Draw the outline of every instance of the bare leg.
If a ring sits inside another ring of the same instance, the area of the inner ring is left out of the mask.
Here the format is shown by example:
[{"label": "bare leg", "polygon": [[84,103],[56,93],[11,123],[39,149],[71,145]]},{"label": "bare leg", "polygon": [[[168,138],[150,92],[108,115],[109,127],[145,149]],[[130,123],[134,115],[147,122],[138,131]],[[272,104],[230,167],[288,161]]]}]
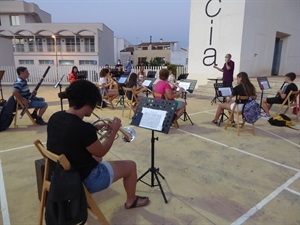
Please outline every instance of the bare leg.
[{"label": "bare leg", "polygon": [[40,109],[38,113],[38,116],[42,118],[42,117],[46,110],[48,106],[44,106],[46,107]]},{"label": "bare leg", "polygon": [[[114,182],[122,178],[123,178],[123,183],[127,196],[126,205],[129,206],[135,201],[136,197],[136,186],[137,180],[136,163],[132,161],[128,160],[123,160],[121,161],[109,161],[109,162],[113,168],[114,172],[114,178],[113,182]],[[138,201],[147,201],[149,200],[141,199]]]},{"label": "bare leg", "polygon": [[269,111],[272,105],[267,103],[266,99],[263,99],[262,102],[262,107],[266,113],[268,117],[269,115],[270,117],[270,112]]},{"label": "bare leg", "polygon": [[229,111],[231,103],[220,103],[218,106],[217,111],[215,117],[213,121],[216,122],[217,122],[224,109],[228,109]]}]

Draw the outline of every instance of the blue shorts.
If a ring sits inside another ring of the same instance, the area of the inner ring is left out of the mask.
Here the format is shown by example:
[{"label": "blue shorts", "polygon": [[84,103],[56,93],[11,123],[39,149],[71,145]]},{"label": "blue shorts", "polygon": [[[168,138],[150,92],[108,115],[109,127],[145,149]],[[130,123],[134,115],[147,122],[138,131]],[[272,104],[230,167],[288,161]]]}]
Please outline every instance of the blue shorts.
[{"label": "blue shorts", "polygon": [[48,106],[48,104],[46,103],[44,98],[38,97],[33,97],[31,100],[30,104],[30,108],[44,108]]},{"label": "blue shorts", "polygon": [[110,163],[108,162],[100,162],[90,173],[89,175],[83,182],[88,191],[91,193],[97,192],[105,189],[110,186],[113,181],[114,176],[114,172],[112,167]]},{"label": "blue shorts", "polygon": [[182,108],[184,103],[182,101],[176,100],[178,102],[177,106],[176,110],[177,108],[177,110]]}]

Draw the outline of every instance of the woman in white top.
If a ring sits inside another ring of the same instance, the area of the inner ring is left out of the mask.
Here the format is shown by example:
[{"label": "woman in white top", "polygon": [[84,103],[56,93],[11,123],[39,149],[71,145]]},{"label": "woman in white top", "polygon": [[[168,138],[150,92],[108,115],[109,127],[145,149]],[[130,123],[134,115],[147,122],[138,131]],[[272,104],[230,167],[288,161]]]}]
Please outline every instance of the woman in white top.
[{"label": "woman in white top", "polygon": [[100,77],[98,82],[100,90],[100,94],[103,96],[113,97],[109,99],[113,99],[111,100],[116,99],[114,98],[118,97],[118,90],[116,89],[109,89],[109,88],[112,84],[113,80],[111,79],[109,83],[106,76],[109,76],[109,69],[105,68],[103,68],[100,72],[99,77]]},{"label": "woman in white top", "polygon": [[137,75],[138,77],[138,85],[141,85],[144,81],[146,78],[146,74],[144,70],[144,66],[141,66],[139,71]]}]

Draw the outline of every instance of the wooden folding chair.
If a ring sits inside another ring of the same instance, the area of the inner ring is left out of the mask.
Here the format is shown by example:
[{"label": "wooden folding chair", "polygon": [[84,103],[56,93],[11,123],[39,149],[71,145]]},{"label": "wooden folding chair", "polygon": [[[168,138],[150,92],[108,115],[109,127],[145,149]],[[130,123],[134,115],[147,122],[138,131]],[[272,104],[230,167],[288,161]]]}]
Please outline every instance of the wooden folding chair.
[{"label": "wooden folding chair", "polygon": [[[17,102],[15,112],[14,123],[14,127],[17,128],[18,112],[19,109],[21,109],[25,108],[24,103],[23,105],[22,99],[21,99],[14,95],[15,98]],[[33,125],[37,125],[35,121],[32,117],[31,114],[27,108],[25,111],[26,114],[29,118],[33,124]]]},{"label": "wooden folding chair", "polygon": [[[234,118],[235,118],[236,123],[235,126],[236,127],[238,136],[239,136],[241,131],[244,130],[245,130],[244,127],[246,121],[242,118],[242,111],[238,111],[238,104],[236,103],[234,103],[234,106],[232,110],[229,110],[229,118],[226,123],[225,130],[227,130],[227,128],[231,123],[231,119]],[[247,96],[237,96],[237,100],[247,100],[250,98]],[[254,136],[255,134],[255,128],[254,124],[251,124],[251,130],[253,134]]]},{"label": "wooden folding chair", "polygon": [[105,86],[104,88],[104,83],[102,86],[97,83],[96,85],[100,90],[100,87],[103,91],[102,95],[101,93],[102,101],[100,108],[102,108],[103,104],[103,100],[107,100],[109,103],[111,109],[114,109],[114,105],[113,102],[114,98],[113,96],[109,96],[108,94],[108,90],[107,90]]},{"label": "wooden folding chair", "polygon": [[[168,100],[166,96],[162,94],[154,92],[152,92],[154,98],[157,98],[164,99]],[[179,128],[179,125],[177,119],[178,121],[178,117],[176,120],[172,121],[172,125],[177,129]]]},{"label": "wooden folding chair", "polygon": [[[283,113],[284,114],[286,114],[288,112],[289,117],[291,118],[291,115],[292,107],[296,107],[299,108],[299,102],[297,100],[298,94],[299,96],[300,91],[290,91],[288,95],[286,97],[282,104],[281,104],[279,108],[274,115],[275,116],[279,115],[283,108],[286,107],[286,108]],[[296,119],[298,123],[298,116],[299,112],[297,110],[296,113]]]},{"label": "wooden folding chair", "polygon": [[[122,118],[124,115],[124,110],[126,106],[125,105],[126,103],[128,107],[129,105],[129,118],[131,118],[131,112],[132,110],[135,111],[135,107],[138,103],[138,99],[137,98],[135,89],[133,88],[122,87],[122,88],[124,92],[124,97],[122,109]],[[131,98],[130,100],[127,96],[128,91],[132,93]]]},{"label": "wooden folding chair", "polygon": [[[69,170],[71,167],[70,163],[64,154],[60,155],[59,156],[53,153],[46,149],[40,141],[41,140],[36,140],[34,143],[36,147],[39,151],[43,157],[45,161],[45,166],[44,170],[43,181],[41,199],[39,217],[39,225],[43,225],[44,211],[46,203],[46,195],[50,188],[51,182],[48,178],[49,176],[49,160],[56,162],[59,162],[65,170]],[[97,218],[101,224],[105,225],[109,225],[108,221],[107,220],[102,212],[84,185],[83,185],[85,192],[89,209]]]}]

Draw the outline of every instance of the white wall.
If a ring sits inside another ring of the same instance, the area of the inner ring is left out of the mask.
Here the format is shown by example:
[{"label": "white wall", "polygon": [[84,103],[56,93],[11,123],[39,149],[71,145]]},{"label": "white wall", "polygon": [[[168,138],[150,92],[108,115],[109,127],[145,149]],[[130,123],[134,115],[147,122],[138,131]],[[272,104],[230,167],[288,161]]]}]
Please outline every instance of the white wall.
[{"label": "white wall", "polygon": [[14,61],[13,48],[11,39],[7,38],[0,37],[0,50],[1,48],[0,55],[0,66],[14,66]]},{"label": "white wall", "polygon": [[229,0],[225,1],[213,0],[191,0],[190,28],[189,45],[189,79],[198,79],[198,84],[203,84],[207,83],[207,78],[221,77],[222,73],[212,68],[213,63],[216,62],[221,68],[224,63],[224,57],[226,53],[231,53],[233,61],[235,61],[235,76],[239,71],[244,71],[248,73],[250,77],[265,76],[271,76],[273,58],[276,34],[288,35],[283,40],[283,44],[279,74],[279,76],[291,71],[300,74],[300,0],[295,0],[273,1],[267,0]]}]

